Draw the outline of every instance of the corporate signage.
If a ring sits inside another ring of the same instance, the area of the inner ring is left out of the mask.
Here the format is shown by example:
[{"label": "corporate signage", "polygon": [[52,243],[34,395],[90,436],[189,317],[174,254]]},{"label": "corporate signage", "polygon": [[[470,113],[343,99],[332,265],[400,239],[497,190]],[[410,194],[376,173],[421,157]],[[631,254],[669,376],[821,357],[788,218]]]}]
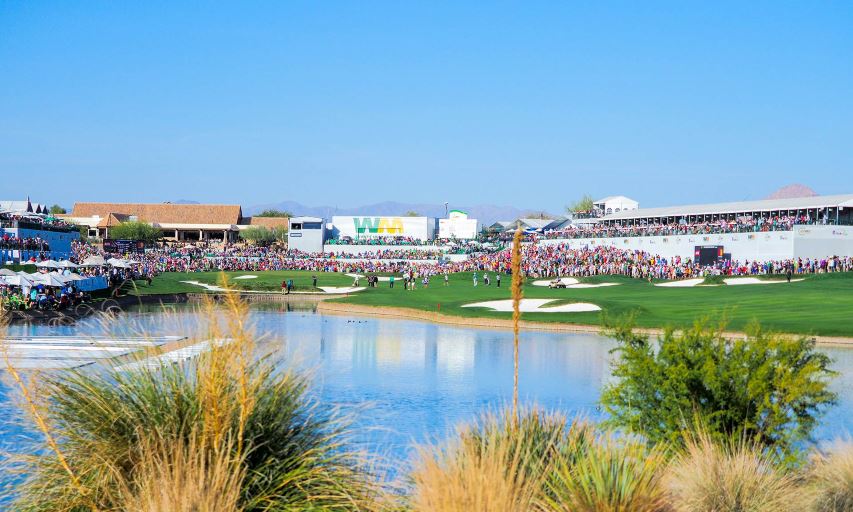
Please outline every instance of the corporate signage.
[{"label": "corporate signage", "polygon": [[424,240],[432,239],[434,234],[434,219],[423,217],[373,216],[332,216],[332,224],[338,232],[338,237],[364,238],[387,237],[409,237]]}]

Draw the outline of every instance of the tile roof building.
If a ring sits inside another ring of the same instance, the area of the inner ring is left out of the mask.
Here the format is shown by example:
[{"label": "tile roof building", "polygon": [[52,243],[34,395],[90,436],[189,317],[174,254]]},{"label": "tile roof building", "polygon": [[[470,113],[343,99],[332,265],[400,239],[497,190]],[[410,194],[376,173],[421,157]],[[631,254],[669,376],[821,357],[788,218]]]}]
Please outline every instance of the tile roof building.
[{"label": "tile roof building", "polygon": [[134,221],[146,222],[162,230],[164,239],[187,241],[236,241],[240,230],[250,226],[277,227],[287,227],[287,218],[244,217],[240,205],[152,203],[113,203],[79,202],[74,205],[72,212],[64,217],[78,224],[89,226],[89,235],[108,239],[110,228],[123,222]]}]

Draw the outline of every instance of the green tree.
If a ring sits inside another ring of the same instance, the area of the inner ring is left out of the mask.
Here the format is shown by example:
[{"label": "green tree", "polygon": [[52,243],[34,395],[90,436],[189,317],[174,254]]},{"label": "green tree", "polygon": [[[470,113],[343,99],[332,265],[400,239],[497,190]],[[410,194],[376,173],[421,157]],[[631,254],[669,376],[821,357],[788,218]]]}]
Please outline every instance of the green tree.
[{"label": "green tree", "polygon": [[408,210],[404,215],[404,216],[409,217],[417,217],[421,216],[420,213],[412,210]]},{"label": "green tree", "polygon": [[147,223],[138,221],[128,221],[109,228],[108,232],[109,238],[115,239],[136,240],[140,241],[153,242],[162,238],[162,234],[161,230]]},{"label": "green tree", "polygon": [[584,212],[588,212],[593,210],[593,200],[591,196],[585,193],[580,199],[572,203],[566,207],[568,213]]},{"label": "green tree", "polygon": [[59,214],[66,214],[67,210],[63,207],[57,204],[55,204],[50,207],[49,212],[49,213],[54,215]]},{"label": "green tree", "polygon": [[[264,226],[252,226],[240,231],[239,235],[241,239],[245,240],[251,243],[264,245],[265,244],[269,244],[277,240],[277,236],[276,231],[273,230]],[[286,238],[286,230],[285,232],[285,240]]]},{"label": "green tree", "polygon": [[730,339],[724,336],[724,325],[711,326],[707,320],[697,321],[692,328],[677,332],[673,328],[666,329],[655,344],[646,336],[635,332],[630,319],[615,328],[612,333],[618,343],[613,369],[614,381],[603,390],[601,400],[613,424],[644,435],[652,442],[665,441],[680,442],[684,432],[699,424],[712,436],[718,439],[746,438],[788,454],[794,453],[796,442],[809,438],[820,414],[837,399],[829,387],[830,378],[836,374],[828,368],[832,359],[815,349],[814,342],[805,338],[793,338],[763,331],[757,323],[748,326],[745,338]]},{"label": "green tree", "polygon": [[263,217],[284,218],[288,218],[293,217],[292,212],[275,209],[267,209],[256,215],[256,217]]}]

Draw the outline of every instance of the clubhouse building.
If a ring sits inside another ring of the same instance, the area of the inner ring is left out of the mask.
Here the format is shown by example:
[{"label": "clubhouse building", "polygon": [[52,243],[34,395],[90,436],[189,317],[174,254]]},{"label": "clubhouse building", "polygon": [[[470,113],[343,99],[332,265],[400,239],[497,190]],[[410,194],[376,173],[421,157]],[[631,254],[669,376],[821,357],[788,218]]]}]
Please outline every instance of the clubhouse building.
[{"label": "clubhouse building", "polygon": [[240,205],[153,203],[111,203],[77,202],[71,213],[63,216],[66,220],[88,228],[89,236],[105,239],[110,237],[110,229],[123,222],[138,221],[147,223],[161,230],[164,239],[176,241],[199,241],[232,242],[237,241],[240,231],[252,226],[261,226],[269,228],[288,227],[288,218],[252,217],[244,217]]}]

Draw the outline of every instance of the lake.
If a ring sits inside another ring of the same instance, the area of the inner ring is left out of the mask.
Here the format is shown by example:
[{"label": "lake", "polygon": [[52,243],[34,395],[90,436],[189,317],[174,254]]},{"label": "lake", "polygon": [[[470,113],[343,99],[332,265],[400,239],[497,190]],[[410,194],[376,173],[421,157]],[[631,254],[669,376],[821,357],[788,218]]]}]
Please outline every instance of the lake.
[{"label": "lake", "polygon": [[[357,413],[358,440],[367,443],[370,450],[402,459],[408,457],[413,444],[445,437],[456,424],[474,419],[478,413],[510,403],[512,391],[512,332],[451,326],[415,321],[317,314],[314,310],[279,304],[253,307],[250,315],[259,332],[271,334],[269,345],[282,348],[283,360],[312,373],[312,393],[323,402]],[[522,402],[598,420],[603,416],[597,405],[601,387],[610,379],[609,364],[614,341],[599,335],[522,331],[520,350],[520,394]],[[841,347],[821,347],[835,360],[834,369],[840,372],[832,387],[840,394],[840,402],[825,415],[816,433],[819,440],[829,440],[853,432],[853,349]],[[190,334],[197,315],[188,308],[172,308],[169,314],[149,309],[132,310],[118,317],[107,329],[112,333],[142,330],[150,334]],[[101,335],[106,327],[91,319],[70,327],[10,326],[9,335]],[[6,424],[0,431],[0,448],[14,446],[19,432]],[[0,412],[5,417],[10,405],[4,389]]]}]

